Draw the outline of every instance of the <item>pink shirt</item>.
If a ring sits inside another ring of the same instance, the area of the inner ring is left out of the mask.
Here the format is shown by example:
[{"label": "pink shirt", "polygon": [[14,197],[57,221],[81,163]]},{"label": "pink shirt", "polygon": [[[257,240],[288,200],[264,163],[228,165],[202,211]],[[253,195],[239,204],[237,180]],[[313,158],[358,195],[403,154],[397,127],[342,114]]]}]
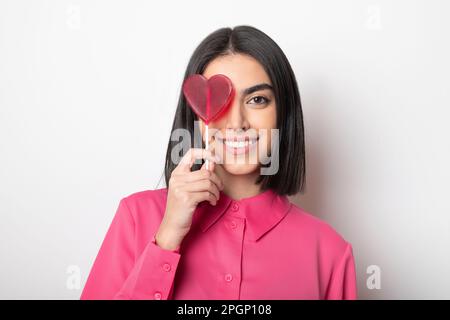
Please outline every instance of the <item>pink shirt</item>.
[{"label": "pink shirt", "polygon": [[164,250],[155,243],[155,235],[165,212],[167,188],[134,193],[122,199],[91,270],[80,299],[278,299],[355,299],[357,294],[354,261],[351,244],[344,240],[332,227],[290,202],[286,196],[280,196],[270,190],[255,196],[236,201],[221,192],[217,206],[211,206],[207,201],[199,204],[194,214],[191,229],[178,250]]}]

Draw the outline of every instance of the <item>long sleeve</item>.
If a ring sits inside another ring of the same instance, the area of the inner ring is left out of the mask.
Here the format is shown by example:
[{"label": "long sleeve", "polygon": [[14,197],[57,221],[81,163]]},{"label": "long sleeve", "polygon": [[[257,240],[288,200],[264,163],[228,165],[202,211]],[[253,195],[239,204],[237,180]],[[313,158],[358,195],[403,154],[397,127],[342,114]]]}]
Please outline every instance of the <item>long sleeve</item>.
[{"label": "long sleeve", "polygon": [[141,253],[135,252],[135,221],[124,197],[120,203],[93,265],[81,296],[82,300],[103,299],[171,299],[175,275],[180,257],[179,250],[171,251],[162,249],[155,243],[155,234]]},{"label": "long sleeve", "polygon": [[355,266],[352,247],[348,242],[345,251],[342,257],[335,267],[328,287],[325,299],[332,300],[353,300],[357,299],[357,288]]}]

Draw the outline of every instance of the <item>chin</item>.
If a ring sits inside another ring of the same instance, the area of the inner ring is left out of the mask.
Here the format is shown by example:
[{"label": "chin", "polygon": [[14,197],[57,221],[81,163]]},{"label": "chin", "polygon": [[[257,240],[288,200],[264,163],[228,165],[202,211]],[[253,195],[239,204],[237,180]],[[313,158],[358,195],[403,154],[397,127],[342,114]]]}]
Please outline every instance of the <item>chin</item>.
[{"label": "chin", "polygon": [[227,173],[235,175],[245,175],[249,174],[254,173],[259,170],[259,165],[257,164],[230,164],[226,163],[221,165],[222,167]]}]

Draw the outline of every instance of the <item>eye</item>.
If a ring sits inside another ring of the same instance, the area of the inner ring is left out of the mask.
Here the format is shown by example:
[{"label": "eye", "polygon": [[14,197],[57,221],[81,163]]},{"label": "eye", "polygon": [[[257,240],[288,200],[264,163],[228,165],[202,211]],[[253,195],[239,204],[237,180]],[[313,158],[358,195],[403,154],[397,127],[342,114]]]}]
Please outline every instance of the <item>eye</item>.
[{"label": "eye", "polygon": [[262,96],[255,96],[246,103],[261,105],[264,104],[266,104],[271,101],[270,100]]}]

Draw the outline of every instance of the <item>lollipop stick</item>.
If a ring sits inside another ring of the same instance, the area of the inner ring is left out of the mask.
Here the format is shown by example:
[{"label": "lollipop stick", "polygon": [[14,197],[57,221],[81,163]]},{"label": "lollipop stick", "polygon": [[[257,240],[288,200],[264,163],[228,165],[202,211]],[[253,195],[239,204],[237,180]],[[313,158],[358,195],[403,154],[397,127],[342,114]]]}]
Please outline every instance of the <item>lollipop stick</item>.
[{"label": "lollipop stick", "polygon": [[[205,128],[206,132],[205,133],[205,137],[206,143],[205,141],[206,149],[207,151],[209,148],[209,133],[208,126],[206,123]],[[209,167],[209,162],[207,158],[206,160],[206,168],[208,171]]]},{"label": "lollipop stick", "polygon": [[[205,134],[205,141],[206,139],[205,146],[206,150],[210,149],[209,148],[209,133],[208,126],[210,114],[210,92],[209,87],[207,91],[206,102],[206,112],[208,119],[208,121],[206,121],[205,126],[206,133]],[[206,161],[206,170],[209,170],[209,162],[207,158]]]}]

